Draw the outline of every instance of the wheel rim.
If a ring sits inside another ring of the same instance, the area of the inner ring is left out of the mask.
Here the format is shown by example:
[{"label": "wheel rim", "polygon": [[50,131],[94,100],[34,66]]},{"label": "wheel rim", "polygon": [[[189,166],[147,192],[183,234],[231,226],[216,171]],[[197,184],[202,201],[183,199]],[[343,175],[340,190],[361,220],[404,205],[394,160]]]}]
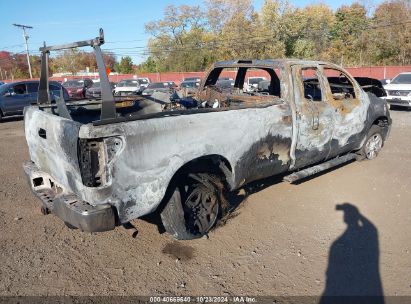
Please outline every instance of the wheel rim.
[{"label": "wheel rim", "polygon": [[218,213],[218,200],[217,196],[214,191],[210,191],[209,189],[201,185],[197,185],[191,192],[187,198],[185,202],[185,206],[187,210],[187,219],[188,229],[194,234],[198,234],[202,235],[208,232],[213,226],[217,219]]},{"label": "wheel rim", "polygon": [[365,148],[366,157],[369,159],[374,159],[378,154],[382,147],[382,145],[383,141],[381,135],[378,133],[376,133],[372,135],[367,141]]}]

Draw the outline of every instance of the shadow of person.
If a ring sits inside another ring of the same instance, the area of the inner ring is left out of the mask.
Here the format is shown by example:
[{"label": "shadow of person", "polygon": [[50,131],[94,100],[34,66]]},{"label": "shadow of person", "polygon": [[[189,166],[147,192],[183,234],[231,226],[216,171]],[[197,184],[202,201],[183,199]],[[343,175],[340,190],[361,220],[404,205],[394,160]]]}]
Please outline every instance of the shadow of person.
[{"label": "shadow of person", "polygon": [[340,210],[344,212],[344,221],[347,225],[346,231],[332,244],[329,253],[329,261],[326,273],[326,286],[323,294],[320,300],[320,304],[337,303],[372,303],[383,304],[384,300],[381,280],[379,270],[379,251],[378,232],[376,227],[365,217],[359,212],[358,208],[349,203],[344,203],[336,206],[336,210]]}]

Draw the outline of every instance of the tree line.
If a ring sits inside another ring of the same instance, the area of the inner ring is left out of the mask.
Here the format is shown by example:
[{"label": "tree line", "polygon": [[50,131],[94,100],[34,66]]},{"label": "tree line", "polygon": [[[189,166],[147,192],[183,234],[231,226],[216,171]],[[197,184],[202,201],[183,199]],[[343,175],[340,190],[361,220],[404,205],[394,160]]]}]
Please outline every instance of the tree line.
[{"label": "tree line", "polygon": [[[75,49],[71,49],[59,53],[55,56],[50,56],[49,61],[49,69],[50,75],[57,73],[68,73],[74,75],[80,71],[88,70],[90,72],[97,72],[97,65],[94,53],[82,51]],[[29,78],[29,73],[26,53],[13,53],[5,51],[0,51],[0,79],[20,79]],[[126,74],[133,73],[136,67],[133,66],[131,57],[127,56],[121,58],[119,62],[114,54],[105,52],[107,53],[103,53],[103,57],[106,67],[113,71]],[[30,62],[32,70],[32,74],[34,78],[40,77],[41,61],[41,57],[38,55],[30,55]]]},{"label": "tree line", "polygon": [[205,0],[203,5],[167,6],[162,19],[150,22],[144,27],[151,36],[146,53],[148,59],[139,66],[139,70],[147,72],[186,71],[202,71],[215,61],[239,58],[256,58],[260,59],[288,57],[330,61],[345,66],[386,65],[404,65],[411,64],[411,2],[407,0],[391,0],[382,2],[372,10],[365,2],[343,5],[334,11],[324,3],[311,4],[302,8],[295,7],[287,0],[266,0],[259,11],[254,10],[251,0]]}]

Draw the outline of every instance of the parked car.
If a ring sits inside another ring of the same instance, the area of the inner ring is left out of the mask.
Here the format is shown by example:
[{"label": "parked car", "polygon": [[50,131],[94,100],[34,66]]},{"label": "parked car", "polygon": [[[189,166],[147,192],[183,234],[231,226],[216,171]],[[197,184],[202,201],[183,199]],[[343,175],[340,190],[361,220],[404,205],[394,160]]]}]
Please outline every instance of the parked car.
[{"label": "parked car", "polygon": [[192,96],[197,93],[200,83],[198,80],[184,80],[180,85],[180,90],[183,96],[188,97],[188,96]]},{"label": "parked car", "polygon": [[257,91],[260,92],[264,92],[269,93],[270,91],[270,81],[266,80],[263,80],[259,82],[257,87]]},{"label": "parked car", "polygon": [[187,81],[183,81],[180,85],[180,88],[193,88],[197,89],[200,85],[200,82],[196,80],[185,80]]},{"label": "parked car", "polygon": [[137,78],[137,82],[138,81],[141,88],[142,88],[141,91],[145,89],[143,88],[147,88],[147,86],[151,83],[149,79],[150,78]]},{"label": "parked car", "polygon": [[118,82],[114,90],[114,95],[117,96],[122,96],[137,95],[141,94],[141,92],[146,88],[142,85],[140,85],[140,83],[138,79],[125,79],[127,80],[122,80]]},{"label": "parked car", "polygon": [[169,85],[169,87],[173,89],[177,89],[178,87],[178,85],[173,81],[166,81]]},{"label": "parked car", "polygon": [[411,72],[406,72],[399,74],[390,81],[388,81],[384,88],[387,94],[385,98],[388,104],[395,106],[406,107],[411,107]]},{"label": "parked car", "polygon": [[[7,116],[22,115],[24,107],[37,103],[39,81],[20,81],[22,82],[7,83],[0,86],[0,119]],[[53,104],[55,101],[55,96],[60,96],[60,91],[62,87],[58,82],[50,81],[49,85],[50,97]],[[69,95],[66,89],[63,86],[63,94],[65,100],[69,100]]]},{"label": "parked car", "polygon": [[[101,91],[100,80],[96,81],[93,81],[93,85],[89,88],[86,89],[85,98],[90,99],[101,99]],[[110,81],[111,90],[114,90],[115,88],[115,84],[111,82]]]},{"label": "parked car", "polygon": [[[114,101],[106,100],[101,108],[101,121],[89,116],[87,108],[82,111],[82,120],[74,116],[64,118],[36,107],[29,107],[25,112],[26,137],[31,160],[23,165],[32,190],[41,200],[45,213],[52,212],[71,226],[86,231],[106,231],[157,210],[167,232],[178,239],[190,239],[204,236],[226,214],[229,204],[223,204],[225,190],[235,190],[252,181],[289,172],[284,180],[294,182],[354,159],[374,159],[381,150],[390,130],[391,122],[390,114],[385,100],[365,92],[351,75],[341,67],[330,63],[304,60],[236,60],[216,63],[207,73],[195,96],[189,99],[197,105],[187,110],[167,111],[148,99],[143,101],[156,112],[148,112],[143,107],[135,113],[124,117],[115,112]],[[269,73],[271,83],[268,94],[242,92],[247,71],[258,69]],[[237,69],[236,82],[240,89],[223,92],[215,86],[218,76],[225,70]],[[305,73],[319,76],[306,81],[303,77]],[[99,72],[102,76],[105,72],[102,67]],[[337,73],[340,77],[330,78]]]},{"label": "parked car", "polygon": [[93,85],[93,81],[88,78],[84,78],[86,79],[78,79],[68,80],[62,83],[62,86],[66,88],[69,95],[71,99],[84,99],[85,97],[86,90],[92,86]]},{"label": "parked car", "polygon": [[233,79],[225,79],[219,78],[216,83],[216,86],[221,89],[224,90],[228,90],[233,88],[235,83]]},{"label": "parked car", "polygon": [[145,96],[151,96],[155,91],[160,92],[170,92],[172,89],[169,82],[155,82],[149,84],[146,89],[143,90],[142,95]]},{"label": "parked car", "polygon": [[186,77],[188,78],[184,78],[183,82],[201,82],[201,78],[199,77]]},{"label": "parked car", "polygon": [[258,86],[259,82],[266,80],[266,78],[264,77],[248,77],[247,81],[244,85],[244,88],[246,92],[251,92],[256,90]]}]

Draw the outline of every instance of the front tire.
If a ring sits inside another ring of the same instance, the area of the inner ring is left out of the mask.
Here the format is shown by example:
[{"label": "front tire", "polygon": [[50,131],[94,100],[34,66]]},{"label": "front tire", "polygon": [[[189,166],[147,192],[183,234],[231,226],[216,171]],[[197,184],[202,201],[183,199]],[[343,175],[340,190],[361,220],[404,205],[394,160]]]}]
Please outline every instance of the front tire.
[{"label": "front tire", "polygon": [[382,132],[381,127],[377,126],[378,125],[373,125],[370,129],[367,135],[367,138],[361,150],[361,155],[366,159],[371,160],[377,157],[382,148],[384,144],[384,138]]},{"label": "front tire", "polygon": [[165,230],[175,238],[179,240],[186,240],[199,238],[207,234],[214,226],[218,219],[221,209],[221,184],[219,179],[214,176],[206,174],[195,174],[182,179],[174,188],[171,196],[165,207],[160,214]]}]

